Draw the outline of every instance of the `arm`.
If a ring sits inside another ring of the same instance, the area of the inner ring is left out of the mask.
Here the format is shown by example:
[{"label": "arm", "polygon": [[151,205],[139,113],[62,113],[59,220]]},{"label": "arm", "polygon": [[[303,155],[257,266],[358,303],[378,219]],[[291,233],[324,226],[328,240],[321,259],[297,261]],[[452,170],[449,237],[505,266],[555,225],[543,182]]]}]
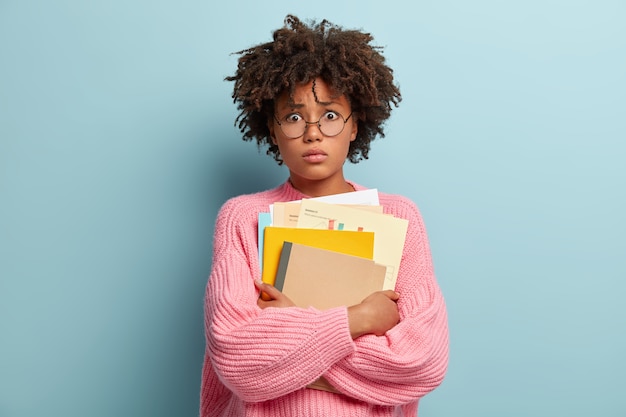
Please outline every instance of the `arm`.
[{"label": "arm", "polygon": [[[348,308],[348,319],[350,334],[353,340],[365,334],[374,334],[379,336],[384,334],[398,323],[399,319],[398,309],[396,303],[398,299],[398,294],[393,291],[379,291],[370,295],[357,305],[352,306]],[[270,307],[282,308],[296,306],[288,297],[271,285],[264,283],[260,280],[255,282],[259,291],[263,293],[266,297],[258,297],[257,304],[263,309]],[[311,384],[307,385],[308,388],[314,388],[339,393],[323,376]]]},{"label": "arm", "polygon": [[216,224],[213,266],[205,297],[205,320],[208,358],[220,381],[244,401],[255,402],[277,398],[304,387],[318,378],[335,362],[353,352],[355,347],[350,335],[346,308],[339,308],[321,312],[313,309],[304,309],[295,307],[281,308],[270,307],[262,309],[257,305],[258,291],[254,283],[259,276],[256,252],[256,225],[233,218],[233,208],[227,205],[221,211]]},{"label": "arm", "polygon": [[346,395],[371,403],[383,405],[395,405],[409,402],[421,397],[431,391],[442,382],[447,367],[448,351],[448,333],[446,312],[443,298],[434,276],[432,262],[424,225],[417,209],[412,203],[403,205],[403,212],[398,214],[409,219],[409,228],[396,288],[400,296],[398,302],[400,322],[382,337],[369,334],[356,339],[356,350],[332,366],[324,376],[333,386]]},{"label": "arm", "polygon": [[[373,334],[379,336],[383,335],[397,324],[399,320],[399,315],[396,303],[398,299],[398,294],[394,291],[387,290],[373,293],[357,305],[348,307],[348,325],[351,337],[354,339],[366,334]],[[270,307],[276,307],[281,308],[296,306],[287,296],[273,286],[258,280],[255,283],[260,292],[264,293],[268,299],[260,297],[257,301],[258,306],[263,309]]]}]

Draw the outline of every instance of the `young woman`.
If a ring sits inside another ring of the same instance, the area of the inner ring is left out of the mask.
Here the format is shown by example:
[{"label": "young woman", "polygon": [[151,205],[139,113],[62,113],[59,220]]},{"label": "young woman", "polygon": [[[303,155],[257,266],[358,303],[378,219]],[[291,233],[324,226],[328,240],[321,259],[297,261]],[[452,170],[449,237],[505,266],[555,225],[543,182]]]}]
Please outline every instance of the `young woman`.
[{"label": "young woman", "polygon": [[[226,79],[235,83],[233,97],[241,112],[238,121],[245,140],[254,140],[289,169],[289,179],[275,189],[232,198],[221,207],[215,226],[213,264],[205,299],[206,351],[201,388],[201,416],[416,416],[419,399],[438,386],[445,376],[448,357],[448,330],[444,300],[435,278],[425,228],[416,205],[403,196],[378,193],[385,212],[408,220],[409,224],[395,290],[374,292],[359,304],[322,311],[296,307],[289,298],[273,287],[260,281],[257,234],[258,214],[274,202],[343,193],[365,188],[344,178],[343,165],[348,160],[355,163],[368,156],[370,141],[383,134],[382,125],[402,97],[393,82],[393,74],[369,34],[354,30],[345,30],[326,21],[307,25],[293,16],[287,16],[284,27],[274,32],[273,41],[240,52],[239,64],[235,75]],[[327,386],[327,390],[310,389],[313,382]],[[271,296],[269,301],[260,298],[261,291]]]}]

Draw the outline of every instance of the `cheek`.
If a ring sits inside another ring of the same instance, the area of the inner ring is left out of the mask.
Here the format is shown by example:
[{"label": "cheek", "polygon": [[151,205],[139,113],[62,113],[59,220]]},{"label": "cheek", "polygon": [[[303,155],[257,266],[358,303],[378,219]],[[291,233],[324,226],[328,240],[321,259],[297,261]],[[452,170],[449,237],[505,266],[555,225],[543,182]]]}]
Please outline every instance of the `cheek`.
[{"label": "cheek", "polygon": [[278,150],[281,155],[284,159],[289,157],[291,153],[290,149],[289,142],[286,142],[283,140],[278,139],[274,136],[272,139],[273,143],[278,147]]}]

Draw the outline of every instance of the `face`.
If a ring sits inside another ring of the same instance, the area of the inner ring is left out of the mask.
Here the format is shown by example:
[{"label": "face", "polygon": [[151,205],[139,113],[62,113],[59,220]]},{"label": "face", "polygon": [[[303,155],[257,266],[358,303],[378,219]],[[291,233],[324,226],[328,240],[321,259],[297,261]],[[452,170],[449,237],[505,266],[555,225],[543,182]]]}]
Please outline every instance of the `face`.
[{"label": "face", "polygon": [[[351,106],[345,96],[337,97],[323,80],[318,78],[307,84],[299,85],[295,90],[292,104],[287,93],[282,94],[275,102],[275,117],[267,122],[273,142],[277,145],[284,163],[289,169],[291,182],[298,189],[308,195],[321,195],[345,192],[347,185],[343,176],[343,166],[348,154],[350,143],[356,139],[357,131],[356,117],[351,116]],[[336,129],[327,129],[323,126],[321,131],[317,122],[321,119],[323,123],[333,119],[343,126],[343,130],[334,136],[327,136],[323,132],[334,134]],[[293,124],[301,119],[308,122],[303,134],[295,138],[286,124]],[[282,129],[288,132],[289,136]]]}]

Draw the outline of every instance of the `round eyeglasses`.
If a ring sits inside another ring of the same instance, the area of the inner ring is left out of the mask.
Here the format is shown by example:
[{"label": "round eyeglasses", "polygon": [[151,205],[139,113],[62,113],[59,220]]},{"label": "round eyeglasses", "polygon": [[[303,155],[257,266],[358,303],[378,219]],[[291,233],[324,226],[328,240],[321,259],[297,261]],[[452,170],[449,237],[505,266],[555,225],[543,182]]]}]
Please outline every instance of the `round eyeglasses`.
[{"label": "round eyeglasses", "polygon": [[290,113],[280,119],[280,120],[274,115],[275,119],[284,135],[292,139],[298,138],[305,134],[306,129],[309,124],[317,124],[320,131],[324,136],[331,137],[339,135],[343,130],[346,124],[352,115],[352,112],[346,119],[340,114],[333,111],[328,111],[321,116],[318,121],[314,122],[307,121],[300,115],[296,113]]}]

